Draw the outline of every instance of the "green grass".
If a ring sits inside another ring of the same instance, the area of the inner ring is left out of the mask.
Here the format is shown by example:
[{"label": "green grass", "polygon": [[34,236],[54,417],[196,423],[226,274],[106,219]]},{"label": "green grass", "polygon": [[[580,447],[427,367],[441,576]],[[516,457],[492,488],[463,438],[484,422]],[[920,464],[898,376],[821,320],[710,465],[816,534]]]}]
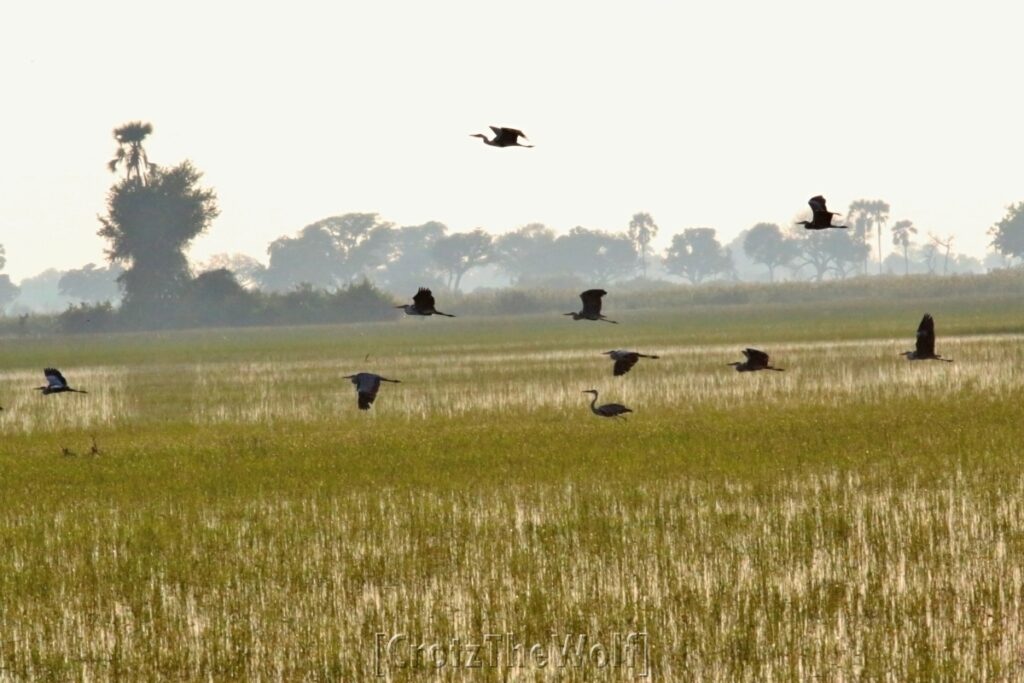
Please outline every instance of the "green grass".
[{"label": "green grass", "polygon": [[[708,308],[697,311],[624,312],[618,326],[540,317],[404,321],[397,324],[7,340],[0,351],[0,569],[0,680],[371,680],[375,632],[403,632],[424,642],[479,641],[483,634],[512,632],[523,642],[550,642],[551,632],[610,639],[615,632],[646,631],[655,680],[1017,680],[1023,675],[1024,479],[1021,475],[1024,311],[1011,302],[980,300],[935,308],[940,350],[957,363],[907,363],[896,354],[910,347],[921,308],[896,302]],[[631,680],[632,670],[448,669],[441,678],[459,680]],[[400,378],[404,384],[384,386],[371,413],[356,411],[354,391],[340,376],[364,368]],[[787,372],[739,375],[724,365],[746,345],[763,345]],[[593,387],[636,410],[626,424],[592,417],[580,390]],[[52,363],[90,394],[42,397],[28,391]],[[616,379],[601,352],[620,345],[663,355]],[[434,679],[432,671],[390,667],[392,680]],[[88,455],[94,437],[101,454]]]}]

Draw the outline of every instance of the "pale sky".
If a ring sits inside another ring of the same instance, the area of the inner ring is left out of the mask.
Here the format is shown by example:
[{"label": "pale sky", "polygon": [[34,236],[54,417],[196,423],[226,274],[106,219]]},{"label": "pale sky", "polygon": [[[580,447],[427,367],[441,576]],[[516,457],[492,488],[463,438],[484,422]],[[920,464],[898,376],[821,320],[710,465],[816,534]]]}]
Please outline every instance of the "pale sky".
[{"label": "pale sky", "polygon": [[[0,83],[3,89],[0,140],[0,243],[7,247],[7,272],[15,281],[51,266],[65,269],[103,260],[104,241],[95,235],[112,176],[105,167],[116,147],[110,131],[131,119],[151,122],[155,130],[146,145],[152,161],[169,166],[191,158],[218,195],[221,215],[191,250],[194,261],[221,252],[243,252],[265,261],[267,243],[326,216],[357,211],[375,212],[400,225],[440,220],[457,232],[480,226],[497,233],[537,221],[563,232],[575,225],[622,231],[635,211],[649,211],[661,229],[660,246],[685,227],[716,227],[723,243],[759,221],[789,223],[815,193],[827,196],[831,210],[844,212],[852,199],[884,199],[892,205],[891,220],[912,219],[922,233],[957,234],[956,250],[980,256],[986,250],[986,229],[1002,217],[1008,204],[1024,199],[1024,95],[1020,94],[1022,3],[844,2],[600,2],[434,0],[430,2],[280,2],[268,10],[253,3],[68,1],[6,5],[0,36]],[[467,136],[491,124],[522,128],[535,149],[496,149]]]}]

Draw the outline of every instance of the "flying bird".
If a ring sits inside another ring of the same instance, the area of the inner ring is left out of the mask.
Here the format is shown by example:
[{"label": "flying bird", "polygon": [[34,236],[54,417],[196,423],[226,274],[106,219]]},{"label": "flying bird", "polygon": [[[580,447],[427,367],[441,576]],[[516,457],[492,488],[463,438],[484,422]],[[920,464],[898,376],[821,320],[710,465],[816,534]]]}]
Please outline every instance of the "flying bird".
[{"label": "flying bird", "polygon": [[914,351],[906,351],[901,354],[909,360],[937,360],[952,363],[952,359],[943,358],[935,353],[935,344],[936,338],[934,326],[934,318],[926,312],[919,325],[916,336],[916,347]]},{"label": "flying bird", "polygon": [[641,358],[658,359],[658,355],[647,355],[633,351],[623,350],[613,350],[602,353],[608,356],[614,361],[613,372],[613,376],[620,376],[626,374]]},{"label": "flying bird", "polygon": [[413,298],[413,304],[398,305],[396,308],[404,309],[406,315],[426,316],[437,315],[449,317],[455,317],[454,315],[441,312],[435,309],[435,300],[430,289],[421,287]]},{"label": "flying bird", "polygon": [[849,228],[846,225],[832,225],[832,217],[840,214],[828,211],[826,205],[826,201],[823,196],[819,195],[810,199],[808,203],[812,210],[813,214],[812,221],[800,221],[795,224],[802,225],[809,230],[820,230],[830,228]]},{"label": "flying bird", "polygon": [[482,139],[484,143],[491,146],[502,147],[518,146],[532,149],[533,145],[524,145],[517,142],[520,137],[528,139],[526,135],[521,131],[513,128],[489,126],[494,134],[494,138],[489,140],[485,134],[471,134],[471,137],[478,137]]},{"label": "flying bird", "polygon": [[350,379],[352,383],[356,388],[358,399],[358,408],[361,410],[369,410],[375,399],[380,387],[382,381],[384,382],[401,383],[400,380],[389,379],[373,373],[361,372],[354,375],[344,376],[345,379]]},{"label": "flying bird", "polygon": [[562,315],[572,316],[574,321],[584,319],[596,321],[603,321],[614,324],[618,324],[617,321],[610,320],[601,314],[602,302],[602,297],[608,293],[602,289],[590,289],[579,294],[583,304],[582,310],[577,313],[566,313]]},{"label": "flying bird", "polygon": [[598,397],[598,391],[593,389],[582,391],[584,394],[589,393],[593,395],[590,407],[594,414],[602,417],[613,418],[620,418],[625,420],[624,414],[633,412],[631,409],[621,404],[611,403],[596,406],[596,402]]},{"label": "flying bird", "polygon": [[751,348],[747,348],[742,351],[747,360],[744,362],[734,362],[727,364],[734,367],[739,372],[743,372],[763,370],[784,371],[784,369],[774,367],[769,364],[769,355],[762,351]]},{"label": "flying bird", "polygon": [[52,368],[47,368],[43,371],[47,381],[47,386],[37,387],[36,389],[41,391],[45,395],[56,393],[71,392],[86,394],[86,391],[71,388],[59,370]]}]

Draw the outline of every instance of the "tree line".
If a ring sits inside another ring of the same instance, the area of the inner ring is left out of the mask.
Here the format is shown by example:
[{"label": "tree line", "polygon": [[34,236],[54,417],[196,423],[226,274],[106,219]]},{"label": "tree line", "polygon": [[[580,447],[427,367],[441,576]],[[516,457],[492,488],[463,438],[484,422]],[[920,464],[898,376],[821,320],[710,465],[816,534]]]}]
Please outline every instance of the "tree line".
[{"label": "tree line", "polygon": [[[872,273],[948,273],[994,266],[953,252],[954,239],[928,234],[924,240],[911,220],[890,221],[890,206],[882,200],[857,200],[846,211],[847,230],[812,231],[760,222],[723,245],[712,227],[691,227],[673,235],[669,247],[659,254],[651,247],[660,230],[650,213],[636,213],[621,232],[577,226],[561,234],[542,224],[531,224],[496,236],[480,228],[467,232],[452,232],[440,221],[399,227],[372,213],[351,213],[325,218],[269,243],[266,263],[243,254],[221,254],[193,269],[185,254],[192,240],[208,230],[219,214],[215,191],[201,186],[202,175],[188,160],[167,168],[150,161],[143,144],[153,129],[149,123],[131,122],[114,130],[117,148],[107,167],[120,176],[109,191],[98,234],[107,241],[107,265],[90,264],[64,273],[50,271],[20,286],[52,286],[65,298],[83,302],[65,312],[70,327],[103,321],[109,326],[152,327],[202,324],[293,321],[303,310],[310,321],[331,321],[339,307],[359,309],[364,317],[391,301],[385,291],[407,296],[421,285],[458,292],[472,271],[486,272],[487,281],[524,288],[564,288],[606,284],[617,281],[680,278],[695,285],[716,280],[831,280]],[[1009,207],[1006,216],[990,229],[991,245],[1004,267],[1024,262],[1024,202]],[[0,274],[0,310],[19,295],[19,287]],[[883,259],[883,242],[889,243],[889,254]],[[0,245],[0,270],[6,255]]]}]

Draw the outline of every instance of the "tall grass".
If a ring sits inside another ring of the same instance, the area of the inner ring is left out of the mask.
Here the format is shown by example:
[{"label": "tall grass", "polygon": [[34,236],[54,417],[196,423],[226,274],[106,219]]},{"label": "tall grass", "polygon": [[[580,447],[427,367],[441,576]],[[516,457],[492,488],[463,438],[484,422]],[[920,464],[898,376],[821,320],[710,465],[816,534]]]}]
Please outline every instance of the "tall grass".
[{"label": "tall grass", "polygon": [[[904,362],[920,311],[897,317],[885,306],[836,312],[790,307],[767,326],[768,313],[693,320],[649,312],[615,326],[540,319],[425,321],[250,333],[220,331],[99,337],[7,344],[0,352],[0,549],[0,680],[371,680],[375,632],[400,633],[431,643],[510,632],[527,642],[551,640],[551,634],[647,632],[654,680],[1018,680],[1022,674],[1024,483],[1019,466],[1024,353],[1020,336],[972,334],[1020,323],[1021,312],[937,311],[940,352],[956,359],[954,365]],[[629,680],[635,670],[568,669],[441,670],[451,680]],[[338,376],[365,368],[404,380],[383,388],[372,412],[357,412],[353,388]],[[725,365],[747,344],[763,344],[786,373],[740,375]],[[42,379],[39,367],[57,363],[90,394],[42,397],[26,389]],[[636,410],[626,424],[592,417],[580,390],[593,387]],[[617,379],[600,351],[626,345],[663,355]],[[387,679],[416,681],[436,674],[390,668]]]}]

